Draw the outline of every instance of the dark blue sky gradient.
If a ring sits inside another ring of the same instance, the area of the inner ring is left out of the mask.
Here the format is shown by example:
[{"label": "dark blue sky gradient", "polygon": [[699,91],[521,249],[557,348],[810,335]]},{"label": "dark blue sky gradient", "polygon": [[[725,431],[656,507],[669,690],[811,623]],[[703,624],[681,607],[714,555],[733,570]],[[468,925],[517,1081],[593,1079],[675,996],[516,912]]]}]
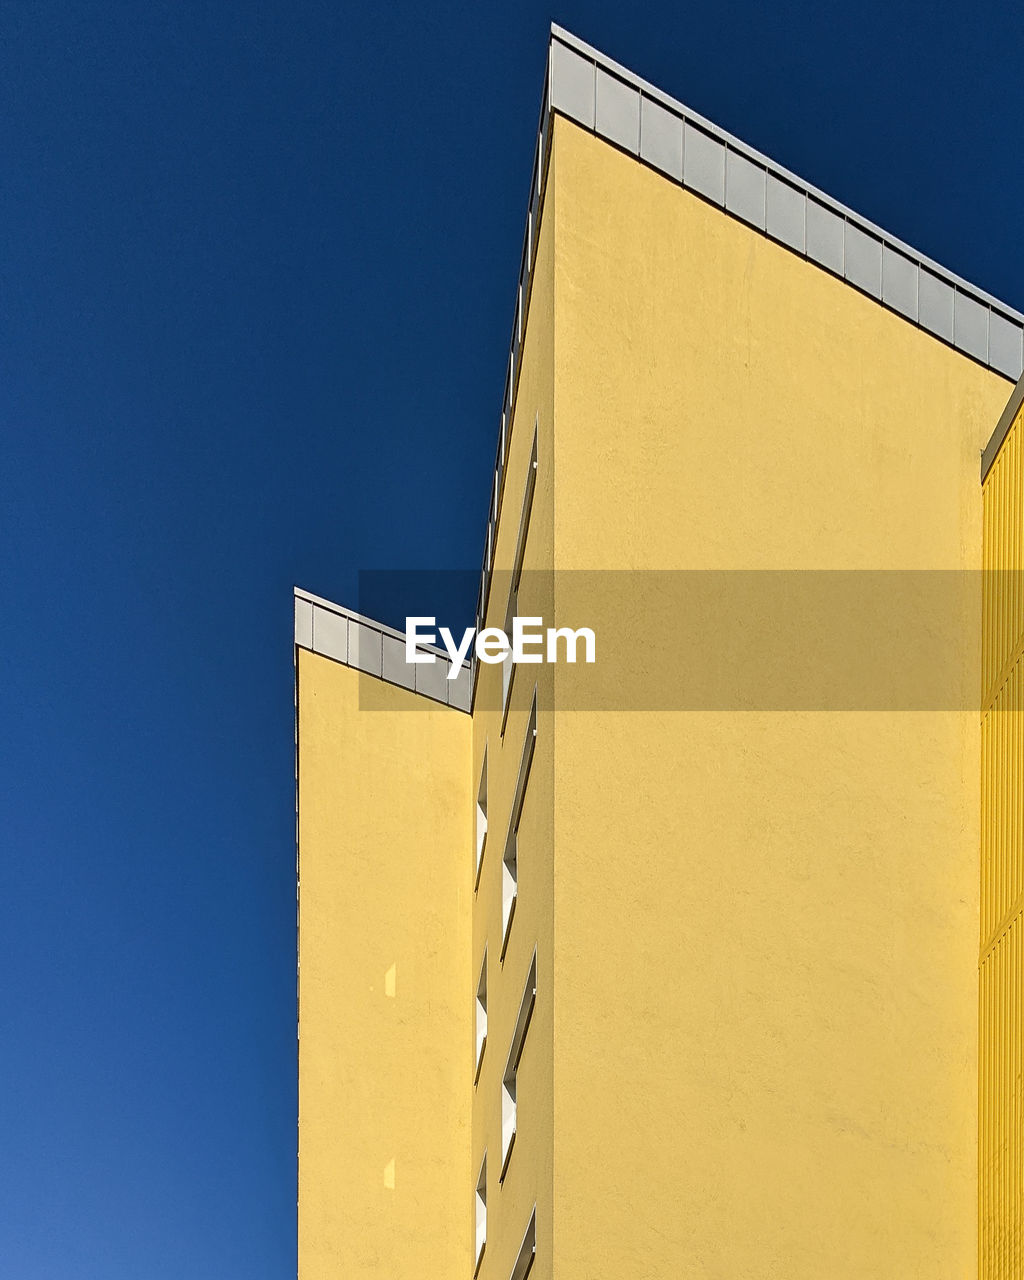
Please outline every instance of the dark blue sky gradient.
[{"label": "dark blue sky gradient", "polygon": [[0,1273],[22,1280],[284,1280],[293,1274],[296,1144],[291,584],[354,604],[360,568],[468,568],[479,566],[549,19],[553,18],[1005,302],[1024,305],[1020,123],[1024,116],[1021,27],[1013,5],[754,3],[514,6],[174,3],[12,3],[0,17],[0,925]]}]

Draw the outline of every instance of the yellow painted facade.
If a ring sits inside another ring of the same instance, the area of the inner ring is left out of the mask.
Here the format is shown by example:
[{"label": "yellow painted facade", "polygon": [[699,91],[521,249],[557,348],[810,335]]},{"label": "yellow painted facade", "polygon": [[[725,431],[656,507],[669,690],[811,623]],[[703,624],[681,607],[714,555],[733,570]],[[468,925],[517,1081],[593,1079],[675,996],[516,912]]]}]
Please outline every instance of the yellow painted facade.
[{"label": "yellow painted facade", "polygon": [[984,483],[984,644],[982,694],[982,767],[983,833],[981,867],[980,998],[981,1019],[980,1201],[980,1273],[983,1280],[1014,1280],[1024,1272],[1024,1034],[1024,945],[1024,699],[1021,682],[1024,677],[1024,595],[1021,590],[1024,561],[1024,476],[1021,413],[1019,409]]},{"label": "yellow painted facade", "polygon": [[374,709],[361,709],[359,672],[301,648],[297,654],[299,910],[299,1114],[298,1273],[300,1279],[467,1275],[470,1264],[470,1116],[472,1013],[469,957],[472,880],[465,847],[471,821],[469,717],[449,707],[415,708],[416,694],[379,683]]},{"label": "yellow painted facade", "polygon": [[[555,730],[555,1118],[555,1272],[560,1277],[616,1276],[959,1277],[973,1273],[976,1235],[976,871],[980,833],[977,715],[954,711],[559,713]],[[556,592],[579,569],[970,570],[980,564],[982,511],[977,459],[1006,399],[1008,383],[568,122],[557,121],[554,147],[556,240],[555,513]],[[599,636],[615,633],[615,580],[589,605]],[[974,675],[980,636],[977,609],[961,618]]]},{"label": "yellow painted facade", "polygon": [[[953,597],[960,690],[949,706],[860,710],[657,706],[659,667],[649,669],[650,705],[581,707],[585,673],[561,666],[518,666],[506,698],[503,667],[480,664],[470,714],[354,670],[297,635],[299,914],[299,1280],[392,1278],[578,1280],[781,1277],[791,1280],[1000,1280],[1019,1274],[1022,867],[1019,668],[1024,595],[998,605],[974,587],[980,567],[1020,568],[1022,498],[1019,432],[1008,437],[982,491],[977,461],[1010,391],[1007,380],[557,113],[547,138],[546,175],[494,544],[485,623],[502,628],[511,613],[594,627],[605,662],[627,664],[636,632],[623,624],[619,575],[695,571],[946,573],[973,584]],[[981,1010],[974,973],[981,918]]]}]

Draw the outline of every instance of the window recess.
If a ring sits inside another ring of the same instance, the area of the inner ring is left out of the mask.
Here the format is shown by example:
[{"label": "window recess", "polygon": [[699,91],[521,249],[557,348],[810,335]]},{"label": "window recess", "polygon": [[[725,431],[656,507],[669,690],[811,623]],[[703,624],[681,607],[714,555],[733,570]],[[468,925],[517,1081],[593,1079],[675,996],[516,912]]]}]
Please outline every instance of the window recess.
[{"label": "window recess", "polygon": [[524,1047],[527,1032],[535,1004],[537,977],[537,955],[534,951],[502,1081],[502,1157],[501,1180],[505,1177],[517,1130],[517,1074]]},{"label": "window recess", "polygon": [[478,1081],[487,1037],[487,949],[485,948],[476,997],[476,1017],[475,1021],[476,1041],[476,1052],[475,1079]]},{"label": "window recess", "polygon": [[[514,618],[518,615],[519,591],[523,569],[529,525],[536,482],[538,462],[538,420],[535,424],[533,444],[527,476],[511,576],[509,596],[505,616],[504,633],[511,638]],[[511,650],[502,661],[502,735],[504,731],[515,673]]]},{"label": "window recess", "polygon": [[487,1225],[486,1183],[487,1155],[485,1151],[478,1177],[475,1196],[476,1224],[476,1231],[475,1262],[474,1275],[479,1269],[486,1243]]},{"label": "window recess", "polygon": [[511,815],[503,853],[502,880],[502,939],[500,959],[504,959],[518,896],[518,835],[526,790],[535,751],[537,728],[537,694],[535,689],[513,801]]},{"label": "window recess", "polygon": [[476,811],[476,872],[475,887],[478,886],[487,832],[487,749],[485,745]]},{"label": "window recess", "polygon": [[536,1207],[535,1205],[514,1266],[510,1276],[510,1280],[525,1280],[532,1268],[536,1252]]}]

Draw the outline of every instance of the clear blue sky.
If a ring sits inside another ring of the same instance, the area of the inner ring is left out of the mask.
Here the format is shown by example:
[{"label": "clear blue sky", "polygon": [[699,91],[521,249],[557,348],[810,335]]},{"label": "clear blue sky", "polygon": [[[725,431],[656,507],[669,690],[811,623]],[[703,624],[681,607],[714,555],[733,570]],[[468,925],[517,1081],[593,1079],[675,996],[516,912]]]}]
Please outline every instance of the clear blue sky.
[{"label": "clear blue sky", "polygon": [[1007,303],[1024,306],[1020,121],[1024,118],[1024,43],[1016,5],[755,3],[505,5],[174,2],[64,5],[11,1],[0,16],[0,1014],[0,1274],[21,1280],[282,1280],[294,1274],[296,1103],[291,584],[354,604],[359,568],[479,565],[549,20],[557,21]]}]

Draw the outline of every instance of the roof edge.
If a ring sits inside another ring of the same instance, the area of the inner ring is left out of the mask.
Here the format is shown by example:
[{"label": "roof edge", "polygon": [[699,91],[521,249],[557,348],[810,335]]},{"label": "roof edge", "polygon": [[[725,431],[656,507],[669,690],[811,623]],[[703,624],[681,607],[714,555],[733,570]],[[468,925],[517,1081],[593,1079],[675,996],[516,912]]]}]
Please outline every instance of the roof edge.
[{"label": "roof edge", "polygon": [[411,663],[406,660],[405,633],[295,586],[293,590],[294,610],[294,645],[435,702],[465,713],[470,711],[472,700],[472,670],[469,662],[464,662],[453,680],[448,677],[453,665],[447,652],[435,646],[416,644],[416,654],[429,655],[431,660]]},{"label": "roof edge", "polygon": [[[484,627],[493,563],[494,539],[502,504],[508,439],[517,396],[519,368],[528,315],[534,262],[545,193],[552,114],[558,112],[801,257],[821,267],[956,350],[1013,382],[1024,373],[1024,315],[959,277],[693,111],[556,23],[550,24],[545,72],[507,363],[476,613],[478,629]],[[685,153],[685,143],[692,133],[696,155]]]},{"label": "roof edge", "polygon": [[551,108],[819,266],[1000,375],[1016,381],[1024,370],[1024,314],[965,280],[711,122],[557,24],[552,24],[549,42],[549,95]]}]

